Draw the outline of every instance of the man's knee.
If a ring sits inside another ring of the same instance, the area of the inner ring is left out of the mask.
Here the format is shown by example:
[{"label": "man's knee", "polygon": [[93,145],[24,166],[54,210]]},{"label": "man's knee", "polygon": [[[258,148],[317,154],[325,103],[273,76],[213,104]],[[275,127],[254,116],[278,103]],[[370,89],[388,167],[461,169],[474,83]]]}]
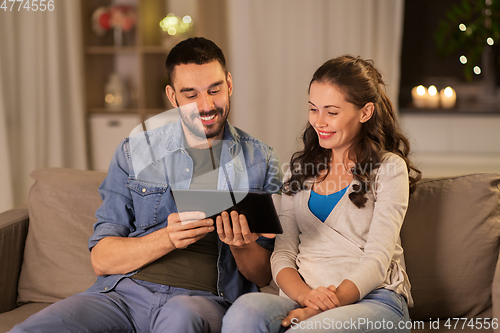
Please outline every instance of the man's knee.
[{"label": "man's knee", "polygon": [[168,312],[170,316],[181,319],[182,318],[190,321],[195,320],[201,320],[203,312],[203,306],[197,299],[192,296],[178,295],[169,300],[163,307]]},{"label": "man's knee", "polygon": [[50,305],[27,319],[22,323],[15,326],[10,332],[14,333],[29,332],[45,332],[49,333],[58,332],[73,332],[96,331],[96,327],[103,331],[110,331],[127,330],[130,326],[126,316],[116,304],[101,294],[87,293],[83,293],[74,295]]}]

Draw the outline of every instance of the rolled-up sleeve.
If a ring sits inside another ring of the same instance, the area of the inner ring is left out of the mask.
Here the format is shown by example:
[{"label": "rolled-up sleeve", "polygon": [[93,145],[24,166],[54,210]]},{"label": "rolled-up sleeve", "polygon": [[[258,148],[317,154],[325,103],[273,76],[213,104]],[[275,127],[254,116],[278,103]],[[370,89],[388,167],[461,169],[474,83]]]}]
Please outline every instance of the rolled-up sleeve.
[{"label": "rolled-up sleeve", "polygon": [[101,239],[111,236],[126,237],[134,230],[134,210],[130,190],[125,186],[129,178],[128,147],[128,139],[125,139],[116,149],[109,167],[107,176],[99,188],[99,192],[103,201],[102,205],[97,209],[96,214],[97,221],[94,225],[94,234],[89,238],[88,246],[90,251]]}]

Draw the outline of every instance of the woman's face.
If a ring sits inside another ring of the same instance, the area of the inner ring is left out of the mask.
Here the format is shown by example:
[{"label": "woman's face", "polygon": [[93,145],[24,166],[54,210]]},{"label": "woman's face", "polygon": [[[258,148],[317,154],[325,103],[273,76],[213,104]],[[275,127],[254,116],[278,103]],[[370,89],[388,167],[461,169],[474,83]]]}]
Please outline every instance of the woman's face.
[{"label": "woman's face", "polygon": [[318,136],[320,146],[327,149],[332,149],[334,156],[341,156],[352,143],[360,131],[362,124],[370,118],[373,111],[373,103],[368,103],[363,108],[359,109],[353,104],[346,101],[342,93],[337,86],[329,83],[317,82],[313,82],[310,87],[309,102],[309,122],[316,132]]}]

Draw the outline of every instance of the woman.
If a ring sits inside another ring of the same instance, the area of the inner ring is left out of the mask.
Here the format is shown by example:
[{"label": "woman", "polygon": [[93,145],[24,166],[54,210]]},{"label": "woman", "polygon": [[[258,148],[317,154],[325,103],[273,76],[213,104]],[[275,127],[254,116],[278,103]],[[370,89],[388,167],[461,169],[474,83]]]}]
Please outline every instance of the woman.
[{"label": "woman", "polygon": [[[242,296],[231,306],[223,320],[223,332],[282,332],[289,326],[292,330],[312,332],[334,330],[338,331],[363,332],[376,330],[410,332],[408,306],[413,304],[399,235],[410,196],[421,173],[409,162],[409,142],[398,129],[392,104],[384,92],[384,81],[371,62],[350,56],[342,56],[328,61],[315,72],[309,86],[309,122],[303,134],[304,148],[292,156],[290,169],[285,177],[280,216],[284,232],[276,238],[275,250],[271,259],[274,278],[280,288],[280,296],[261,293],[253,293]],[[409,172],[415,172],[415,177],[409,176]]]}]

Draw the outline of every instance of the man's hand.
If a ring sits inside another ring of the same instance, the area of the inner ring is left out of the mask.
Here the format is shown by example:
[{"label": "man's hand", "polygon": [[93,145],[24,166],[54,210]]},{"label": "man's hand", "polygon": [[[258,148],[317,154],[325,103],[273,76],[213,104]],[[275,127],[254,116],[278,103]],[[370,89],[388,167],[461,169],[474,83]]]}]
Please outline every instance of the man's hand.
[{"label": "man's hand", "polygon": [[232,210],[231,215],[225,211],[223,211],[220,216],[217,216],[216,221],[217,231],[221,241],[231,246],[238,247],[243,247],[254,242],[262,235],[267,238],[274,238],[276,234],[264,234],[252,233],[249,228],[247,218],[242,214],[238,214],[238,212]]},{"label": "man's hand", "polygon": [[[216,220],[217,232],[221,241],[231,246],[239,247],[243,247],[254,242],[260,236],[257,234],[251,233],[245,216],[236,212],[237,211],[232,211],[230,216],[226,211],[223,211],[220,216],[217,216]],[[232,221],[232,227],[230,226]]]},{"label": "man's hand", "polygon": [[213,221],[212,219],[204,219],[206,215],[202,212],[184,212],[180,213],[171,213],[168,218],[167,233],[170,243],[177,249],[185,248],[194,243],[205,236],[205,235],[214,230]]},{"label": "man's hand", "polygon": [[210,219],[204,219],[205,214],[200,212],[186,212],[169,214],[167,227],[159,229],[141,237],[121,237],[111,236],[103,238],[92,248],[91,255],[91,261],[95,272],[98,276],[117,274],[124,274],[139,269],[178,248],[184,248],[200,239],[210,232],[214,230],[214,222]]},{"label": "man's hand", "polygon": [[216,220],[217,232],[221,241],[229,245],[239,271],[246,278],[260,287],[268,284],[271,278],[270,259],[271,251],[264,248],[255,242],[259,238],[260,234],[250,232],[247,221],[245,216],[234,211],[231,212],[231,215],[224,211]]},{"label": "man's hand", "polygon": [[287,327],[291,325],[292,324],[296,324],[309,318],[322,312],[322,310],[316,310],[312,309],[309,307],[305,307],[303,308],[298,308],[291,311],[289,313],[283,320],[281,324],[283,327]]},{"label": "man's hand", "polygon": [[324,311],[340,306],[340,303],[335,293],[336,291],[336,286],[331,285],[326,288],[321,286],[316,289],[311,290],[303,297],[298,300],[300,305],[310,308],[314,310],[320,310]]}]

